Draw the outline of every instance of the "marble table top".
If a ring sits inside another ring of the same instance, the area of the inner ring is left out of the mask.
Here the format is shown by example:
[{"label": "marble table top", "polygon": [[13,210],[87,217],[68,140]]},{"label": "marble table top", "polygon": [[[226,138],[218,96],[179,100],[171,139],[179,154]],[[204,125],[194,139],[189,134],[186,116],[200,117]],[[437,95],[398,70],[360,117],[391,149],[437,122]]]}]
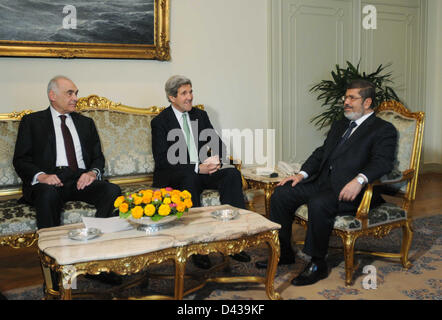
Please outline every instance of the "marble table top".
[{"label": "marble table top", "polygon": [[242,237],[249,236],[263,232],[280,229],[280,225],[272,222],[260,214],[243,209],[239,209],[239,216],[235,219],[227,221],[220,221],[211,216],[211,212],[221,209],[234,208],[228,205],[210,207],[192,208],[179,219],[172,222],[166,227],[161,229],[154,233],[150,234],[135,229],[103,234],[97,238],[85,241],[72,240],[67,236],[70,230],[84,227],[83,223],[43,229],[38,230],[38,244],[39,250],[56,260],[59,265],[68,265],[83,262],[100,260],[115,259],[144,254],[164,249],[199,243],[205,243],[217,241],[238,239]]},{"label": "marble table top", "polygon": [[281,172],[276,169],[274,171],[278,173],[278,177],[272,178],[270,176],[266,175],[260,175],[256,174],[256,167],[248,167],[246,168],[242,168],[241,171],[242,174],[245,179],[250,179],[259,182],[272,184],[270,183],[278,183],[284,179],[284,178],[288,176]]}]

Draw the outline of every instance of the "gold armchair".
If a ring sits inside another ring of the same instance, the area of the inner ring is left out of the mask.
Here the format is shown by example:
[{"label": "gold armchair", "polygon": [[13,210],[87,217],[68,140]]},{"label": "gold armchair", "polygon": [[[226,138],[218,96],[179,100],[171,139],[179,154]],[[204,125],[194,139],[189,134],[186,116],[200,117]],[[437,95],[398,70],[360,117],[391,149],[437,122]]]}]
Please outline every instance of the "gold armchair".
[{"label": "gold armchair", "polygon": [[[415,198],[424,128],[424,112],[410,112],[401,104],[395,101],[389,101],[381,104],[376,110],[377,116],[392,123],[398,131],[398,144],[395,168],[392,173],[372,183],[368,184],[355,216],[338,216],[335,220],[333,234],[339,236],[343,242],[346,276],[345,285],[351,285],[353,274],[356,268],[354,265],[355,243],[358,238],[364,236],[374,236],[380,238],[384,237],[394,228],[402,228],[403,237],[400,253],[392,253],[359,251],[355,253],[368,254],[376,256],[392,258],[399,258],[404,268],[409,269],[412,265],[408,259],[408,253],[411,245],[413,234],[411,222],[411,217],[407,214],[411,203]],[[374,187],[387,187],[395,192],[395,198],[389,199],[395,203],[387,202],[375,208],[370,208],[370,203]],[[295,212],[295,222],[306,227],[308,218],[307,206],[303,205]]]}]

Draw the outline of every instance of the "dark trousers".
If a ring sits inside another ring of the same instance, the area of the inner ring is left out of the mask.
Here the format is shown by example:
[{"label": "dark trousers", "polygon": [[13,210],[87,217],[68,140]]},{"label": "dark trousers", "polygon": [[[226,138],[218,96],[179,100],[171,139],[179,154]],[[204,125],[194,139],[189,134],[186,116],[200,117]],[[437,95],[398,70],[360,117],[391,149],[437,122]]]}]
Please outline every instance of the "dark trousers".
[{"label": "dark trousers", "polygon": [[242,181],[240,172],[235,168],[227,168],[219,170],[211,175],[207,174],[198,174],[193,171],[184,170],[171,174],[168,185],[155,187],[170,187],[181,190],[186,190],[190,192],[192,196],[193,207],[201,207],[201,193],[206,189],[215,189],[219,191],[221,204],[228,204],[240,208],[245,208],[244,196],[242,189]]},{"label": "dark trousers", "polygon": [[270,219],[275,222],[281,225],[279,236],[281,248],[281,255],[289,255],[293,254],[291,247],[292,226],[295,212],[301,205],[307,204],[308,210],[308,221],[304,249],[304,253],[316,258],[324,258],[327,253],[329,240],[333,227],[335,218],[338,213],[338,201],[337,197],[329,186],[323,184],[320,186],[316,182],[299,183],[293,188],[289,182],[283,186],[275,188],[274,192],[271,198],[270,213]]},{"label": "dark trousers", "polygon": [[113,204],[115,200],[121,193],[120,187],[106,181],[99,181],[97,180],[82,190],[77,190],[77,185],[78,175],[66,177],[62,173],[58,174],[64,185],[61,187],[57,187],[41,183],[39,183],[31,187],[31,192],[30,196],[31,204],[35,207],[37,214],[37,225],[38,229],[52,227],[60,225],[60,217],[63,206],[68,201],[82,201],[95,206],[97,210],[95,217],[108,217],[113,216],[114,207]]}]

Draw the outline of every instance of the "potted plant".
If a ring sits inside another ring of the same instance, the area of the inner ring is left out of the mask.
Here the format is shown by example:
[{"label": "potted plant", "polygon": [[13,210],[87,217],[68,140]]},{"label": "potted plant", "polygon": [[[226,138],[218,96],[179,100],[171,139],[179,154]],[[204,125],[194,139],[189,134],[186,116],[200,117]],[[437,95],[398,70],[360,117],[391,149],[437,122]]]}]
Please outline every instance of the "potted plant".
[{"label": "potted plant", "polygon": [[323,101],[321,107],[325,107],[325,111],[313,117],[311,121],[321,129],[330,125],[331,123],[344,117],[343,112],[343,107],[342,98],[345,94],[347,86],[353,79],[364,79],[373,83],[376,87],[376,100],[378,104],[384,101],[393,100],[401,102],[394,90],[386,84],[392,83],[391,77],[391,73],[381,74],[390,64],[384,66],[381,64],[375,72],[369,74],[359,71],[360,63],[355,67],[347,60],[347,68],[342,68],[336,64],[336,70],[331,72],[333,80],[322,80],[311,88],[309,92],[318,93],[317,100]]}]

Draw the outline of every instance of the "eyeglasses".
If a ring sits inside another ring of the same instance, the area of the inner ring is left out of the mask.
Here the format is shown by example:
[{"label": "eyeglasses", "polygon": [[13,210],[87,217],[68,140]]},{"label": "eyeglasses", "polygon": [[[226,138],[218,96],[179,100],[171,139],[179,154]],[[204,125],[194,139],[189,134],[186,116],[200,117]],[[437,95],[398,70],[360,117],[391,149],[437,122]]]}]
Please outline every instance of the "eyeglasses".
[{"label": "eyeglasses", "polygon": [[358,97],[350,96],[352,95],[346,96],[345,95],[341,97],[342,101],[343,102],[344,102],[348,99],[350,99],[351,102],[352,100],[352,102],[359,99],[363,99],[363,97]]}]

